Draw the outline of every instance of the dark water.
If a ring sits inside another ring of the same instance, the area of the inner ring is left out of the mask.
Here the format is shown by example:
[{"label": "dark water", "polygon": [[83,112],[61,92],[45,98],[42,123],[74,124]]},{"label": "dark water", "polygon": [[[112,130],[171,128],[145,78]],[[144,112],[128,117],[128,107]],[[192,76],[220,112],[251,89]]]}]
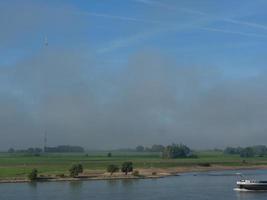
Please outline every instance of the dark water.
[{"label": "dark water", "polygon": [[[238,178],[235,174],[238,171],[225,171],[223,172],[195,173],[184,174],[180,176],[158,179],[136,180],[96,181],[72,182],[39,183],[31,184],[0,184],[0,200],[87,200],[91,199],[102,200],[167,200],[175,200],[230,200],[267,200],[267,192],[238,192],[233,190],[235,183]],[[245,171],[241,171],[247,178],[267,180],[267,171],[263,170],[247,170]]]}]

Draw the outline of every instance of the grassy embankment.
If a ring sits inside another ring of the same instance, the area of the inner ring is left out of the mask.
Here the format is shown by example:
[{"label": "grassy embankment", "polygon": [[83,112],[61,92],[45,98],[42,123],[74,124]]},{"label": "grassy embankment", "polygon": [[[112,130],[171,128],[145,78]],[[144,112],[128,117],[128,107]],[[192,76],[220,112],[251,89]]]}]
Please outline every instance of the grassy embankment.
[{"label": "grassy embankment", "polygon": [[27,177],[27,175],[33,168],[37,168],[39,173],[44,176],[62,174],[68,175],[68,170],[72,164],[77,163],[83,164],[85,171],[97,171],[104,172],[106,168],[109,164],[115,164],[120,166],[123,161],[132,161],[134,165],[134,168],[144,169],[153,168],[157,168],[164,169],[178,167],[189,167],[200,166],[204,163],[208,163],[212,166],[234,166],[247,167],[245,166],[267,165],[267,157],[262,157],[246,158],[244,163],[244,158],[241,158],[237,155],[225,155],[220,152],[197,152],[198,158],[176,159],[162,159],[159,153],[116,152],[112,152],[112,157],[107,157],[107,152],[92,152],[87,154],[45,154],[38,157],[24,154],[16,154],[0,153],[0,179],[15,178],[13,177],[22,178]]}]

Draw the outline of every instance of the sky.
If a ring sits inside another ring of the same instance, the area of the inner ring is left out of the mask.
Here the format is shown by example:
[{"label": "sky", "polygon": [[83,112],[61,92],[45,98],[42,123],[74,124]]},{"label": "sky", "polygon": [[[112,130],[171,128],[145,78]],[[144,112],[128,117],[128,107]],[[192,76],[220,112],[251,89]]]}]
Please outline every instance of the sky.
[{"label": "sky", "polygon": [[188,0],[34,0],[0,0],[0,150],[5,150],[11,147],[22,148],[43,146],[44,135],[46,131],[49,146],[64,144],[80,145],[88,149],[102,149],[131,148],[140,144],[146,146],[157,144],[183,143],[195,149],[222,148],[229,146],[244,146],[260,144],[267,145],[267,96],[266,91],[267,81],[266,58],[267,42],[267,2],[263,0],[233,0],[220,1],[206,0],[200,1]]}]

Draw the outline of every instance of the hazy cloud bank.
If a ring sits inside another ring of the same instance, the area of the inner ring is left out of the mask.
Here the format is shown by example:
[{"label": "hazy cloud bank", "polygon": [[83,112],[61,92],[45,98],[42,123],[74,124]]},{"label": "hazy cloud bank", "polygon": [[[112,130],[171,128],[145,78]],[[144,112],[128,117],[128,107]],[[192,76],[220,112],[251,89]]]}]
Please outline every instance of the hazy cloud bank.
[{"label": "hazy cloud bank", "polygon": [[248,144],[252,142],[259,143],[265,139],[267,98],[264,92],[264,87],[266,83],[265,72],[258,76],[236,80],[226,79],[218,68],[201,66],[179,66],[175,60],[155,52],[141,52],[133,56],[125,67],[111,74],[104,71],[99,71],[97,65],[84,57],[78,52],[60,50],[56,52],[41,52],[32,58],[13,66],[11,71],[4,76],[9,77],[6,84],[12,85],[12,90],[0,92],[1,122],[1,147],[6,148],[12,144],[18,146],[41,145],[44,131],[47,130],[50,144],[67,143],[81,144],[86,147],[99,148],[99,143],[103,144],[102,148],[125,147],[140,144],[183,142],[196,148],[201,148],[219,146]]},{"label": "hazy cloud bank", "polygon": [[[0,24],[3,28],[0,33],[0,52],[9,49],[13,51],[24,52],[25,46],[32,45],[34,50],[21,58],[19,53],[15,54],[13,62],[4,66],[0,64],[0,150],[12,147],[42,146],[44,132],[48,131],[48,145],[66,144],[81,145],[87,148],[106,148],[131,147],[139,144],[148,145],[156,143],[162,144],[183,142],[194,148],[202,148],[223,147],[227,145],[242,145],[261,144],[266,140],[267,98],[265,93],[266,79],[266,71],[262,71],[257,75],[231,78],[226,75],[222,68],[197,63],[191,60],[184,64],[179,64],[179,55],[175,58],[165,55],[161,52],[138,49],[128,57],[125,65],[118,67],[113,65],[106,67],[99,65],[99,61],[105,61],[105,57],[95,57],[94,51],[82,48],[83,42],[78,33],[86,32],[84,26],[88,23],[77,16],[68,14],[78,10],[70,6],[53,7],[39,3],[16,6],[6,6],[0,2]],[[47,29],[49,34],[56,35],[55,41],[49,40],[49,47],[44,47],[42,38]],[[71,42],[65,43],[60,40],[64,38],[72,38]],[[36,41],[40,41],[40,47],[36,47]]]}]

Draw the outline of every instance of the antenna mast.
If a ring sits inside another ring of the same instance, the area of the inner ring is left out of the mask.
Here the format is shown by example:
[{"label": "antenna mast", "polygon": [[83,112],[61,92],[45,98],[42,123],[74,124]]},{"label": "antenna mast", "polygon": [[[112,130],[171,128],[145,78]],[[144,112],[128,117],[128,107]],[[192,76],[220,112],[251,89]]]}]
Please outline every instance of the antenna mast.
[{"label": "antenna mast", "polygon": [[44,140],[44,147],[43,152],[46,152],[47,142],[47,131],[45,129]]}]

